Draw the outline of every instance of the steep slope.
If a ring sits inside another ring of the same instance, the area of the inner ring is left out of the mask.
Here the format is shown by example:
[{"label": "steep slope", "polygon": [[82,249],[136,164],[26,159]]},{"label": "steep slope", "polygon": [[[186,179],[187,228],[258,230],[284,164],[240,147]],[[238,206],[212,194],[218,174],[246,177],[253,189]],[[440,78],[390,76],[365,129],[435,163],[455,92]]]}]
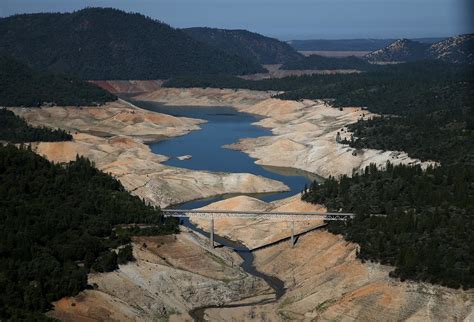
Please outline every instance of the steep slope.
[{"label": "steep slope", "polygon": [[103,89],[93,84],[69,77],[38,72],[19,62],[9,57],[0,56],[0,106],[37,106],[46,102],[61,105],[73,105],[77,106],[88,105],[94,105],[116,100],[116,97]]},{"label": "steep slope", "polygon": [[428,56],[433,59],[437,59],[442,60],[448,62],[455,63],[474,64],[474,34],[466,34],[463,35],[452,37],[436,43],[431,46],[428,51]]},{"label": "steep slope", "polygon": [[276,39],[271,38],[255,33],[244,30],[230,30],[211,28],[198,28],[191,28],[183,29],[184,32],[195,39],[224,51],[230,54],[235,54],[247,59],[255,60],[262,64],[284,64],[302,59],[302,55],[298,53],[289,45]]},{"label": "steep slope", "polygon": [[421,60],[426,58],[426,52],[429,47],[429,45],[407,39],[401,39],[396,41],[384,48],[375,51],[366,55],[366,58],[371,61],[412,61]]},{"label": "steep slope", "polygon": [[88,8],[71,13],[49,13],[16,15],[0,19],[0,52],[6,53],[26,62],[35,68],[52,72],[72,74],[84,79],[156,79],[179,75],[214,74],[218,73],[245,74],[264,71],[258,63],[219,50],[198,42],[180,31],[160,22],[136,13],[127,13],[119,10],[107,8]]}]

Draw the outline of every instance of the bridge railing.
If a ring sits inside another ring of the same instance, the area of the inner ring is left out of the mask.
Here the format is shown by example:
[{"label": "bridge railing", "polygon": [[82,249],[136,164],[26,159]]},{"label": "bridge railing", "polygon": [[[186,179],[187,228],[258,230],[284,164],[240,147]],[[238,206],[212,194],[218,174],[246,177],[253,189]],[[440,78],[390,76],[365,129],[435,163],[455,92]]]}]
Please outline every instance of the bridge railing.
[{"label": "bridge railing", "polygon": [[162,210],[164,217],[188,217],[213,219],[222,218],[247,218],[270,219],[276,219],[292,221],[305,220],[320,220],[343,221],[356,216],[352,213],[336,213],[314,212],[274,212],[252,211],[233,211],[211,210],[195,210],[173,209]]}]

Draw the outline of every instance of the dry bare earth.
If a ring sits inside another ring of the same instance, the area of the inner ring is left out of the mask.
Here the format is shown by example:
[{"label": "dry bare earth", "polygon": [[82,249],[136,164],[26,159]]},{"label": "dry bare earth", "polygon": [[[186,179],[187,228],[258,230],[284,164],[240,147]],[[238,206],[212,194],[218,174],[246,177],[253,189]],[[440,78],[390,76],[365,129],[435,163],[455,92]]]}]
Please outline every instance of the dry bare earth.
[{"label": "dry bare earth", "polygon": [[74,297],[61,299],[54,304],[54,309],[47,315],[66,321],[155,321],[159,320],[182,321],[193,321],[192,317],[187,314],[190,310],[204,306],[219,305],[229,302],[243,300],[250,300],[254,297],[261,299],[268,299],[274,297],[272,291],[263,280],[250,276],[239,268],[241,258],[232,251],[224,248],[211,249],[206,238],[186,230],[177,235],[153,237],[137,237],[133,239],[133,251],[136,261],[120,266],[119,270],[108,273],[90,274],[88,279],[90,285],[95,285],[95,289],[84,291]]},{"label": "dry bare earth", "polygon": [[49,142],[33,143],[33,148],[40,154],[55,162],[67,162],[75,159],[76,155],[82,155],[92,160],[98,168],[117,177],[127,190],[154,205],[165,207],[169,205],[226,193],[249,193],[283,191],[288,189],[285,185],[279,182],[250,174],[218,173],[203,171],[195,171],[161,165],[168,157],[154,154],[144,142],[172,136],[182,135],[199,128],[198,124],[204,121],[187,118],[179,118],[168,115],[146,111],[120,101],[100,107],[77,108],[73,107],[31,108],[13,108],[12,110],[32,124],[56,127],[71,131],[75,136],[72,142]]},{"label": "dry bare earth", "polygon": [[[291,167],[317,174],[324,177],[352,174],[353,169],[359,170],[372,163],[382,166],[388,161],[394,163],[417,164],[422,162],[411,158],[404,152],[384,151],[369,149],[356,150],[346,145],[336,143],[336,136],[339,131],[342,138],[349,138],[350,134],[347,129],[347,125],[355,122],[360,118],[366,118],[373,115],[359,108],[345,108],[341,110],[328,106],[320,101],[305,100],[300,102],[274,99],[267,99],[249,107],[238,109],[245,112],[264,116],[265,118],[255,124],[272,129],[273,136],[243,139],[238,143],[227,147],[241,150],[257,159],[256,164],[280,167]],[[422,166],[427,166],[431,162],[425,162]]]},{"label": "dry bare earth", "polygon": [[[324,231],[314,231],[300,237],[293,249],[286,242],[255,252],[255,265],[257,269],[267,274],[276,276],[285,282],[286,293],[275,303],[255,306],[228,308],[212,308],[206,310],[206,317],[213,321],[248,321],[252,320],[269,321],[297,320],[352,321],[469,321],[474,315],[474,291],[455,290],[423,283],[401,282],[390,278],[387,273],[394,268],[371,263],[362,263],[356,259],[357,245],[347,242],[343,238]],[[284,234],[289,234],[287,223],[276,223],[270,220],[226,219],[224,223],[215,225],[217,234],[233,238],[237,238],[250,247]],[[267,210],[280,211],[284,210],[303,211],[315,210],[317,206],[304,203],[297,196],[274,203],[267,204],[249,197],[242,197],[225,200],[208,206],[209,209],[246,210]],[[300,223],[299,229],[304,229],[304,223]]]},{"label": "dry bare earth", "polygon": [[275,93],[270,92],[243,90],[208,88],[162,88],[155,91],[139,95],[133,98],[138,100],[158,102],[171,106],[221,106],[244,107],[253,105],[263,100],[271,97]]}]

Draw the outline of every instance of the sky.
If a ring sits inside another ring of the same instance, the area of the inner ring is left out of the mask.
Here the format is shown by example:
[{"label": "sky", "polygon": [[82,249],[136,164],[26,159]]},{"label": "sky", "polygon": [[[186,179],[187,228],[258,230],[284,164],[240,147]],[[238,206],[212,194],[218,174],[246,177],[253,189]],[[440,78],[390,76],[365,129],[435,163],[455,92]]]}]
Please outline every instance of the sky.
[{"label": "sky", "polygon": [[400,38],[443,37],[474,32],[473,24],[474,0],[97,0],[0,0],[0,16],[4,17],[19,13],[50,12],[68,12],[90,6],[99,7],[111,7],[140,13],[165,22],[176,28],[202,26],[232,29],[245,29],[283,40],[300,39],[343,39],[366,38]]}]

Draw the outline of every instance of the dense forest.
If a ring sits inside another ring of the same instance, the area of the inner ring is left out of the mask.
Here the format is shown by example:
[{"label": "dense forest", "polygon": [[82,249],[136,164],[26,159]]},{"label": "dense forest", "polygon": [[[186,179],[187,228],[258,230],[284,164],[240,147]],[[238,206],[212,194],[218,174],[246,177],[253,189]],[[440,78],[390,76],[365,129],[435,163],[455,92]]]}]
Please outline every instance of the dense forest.
[{"label": "dense forest", "polygon": [[286,70],[357,70],[364,71],[376,69],[379,66],[370,63],[363,59],[353,56],[337,58],[335,57],[326,57],[318,55],[311,55],[301,60],[286,63],[280,68]]},{"label": "dense forest", "polygon": [[0,106],[39,106],[45,103],[61,105],[72,105],[77,106],[102,104],[108,101],[116,100],[115,96],[93,84],[69,77],[38,72],[15,60],[6,56],[0,56]]},{"label": "dense forest", "polygon": [[[117,253],[111,250],[130,242],[130,234],[165,234],[177,232],[177,222],[172,219],[165,219],[158,209],[145,205],[138,197],[131,196],[116,179],[95,169],[89,160],[79,157],[75,161],[64,165],[51,163],[26,148],[17,148],[11,145],[0,146],[0,287],[3,291],[0,295],[0,320],[37,320],[46,319],[41,313],[48,309],[51,302],[65,296],[73,296],[87,287],[87,273],[92,270],[100,272],[114,270],[118,264],[133,260],[130,247],[124,247]],[[151,225],[143,233],[136,225],[130,232],[127,228],[113,229],[116,225],[140,223]]]},{"label": "dense forest", "polygon": [[65,131],[60,129],[51,129],[44,127],[34,127],[30,125],[23,119],[17,116],[11,111],[4,108],[0,108],[0,141],[7,141],[13,143],[45,141],[67,141],[72,139],[71,135]]},{"label": "dense forest", "polygon": [[[474,228],[474,167],[431,167],[424,171],[418,166],[396,165],[387,164],[386,170],[380,170],[374,165],[368,166],[362,174],[354,173],[352,178],[344,176],[338,180],[330,178],[321,184],[314,183],[303,195],[303,199],[311,202],[324,204],[332,211],[356,212],[356,217],[346,223],[331,223],[328,228],[331,232],[344,234],[345,238],[360,245],[359,257],[363,260],[373,260],[396,267],[390,276],[439,284],[455,288],[461,287],[468,288],[474,287],[474,236],[471,232]],[[377,214],[386,216],[372,216],[368,214]]]},{"label": "dense forest", "polygon": [[235,54],[230,54],[195,40],[182,31],[173,28],[168,25],[136,13],[129,13],[109,8],[88,8],[72,13],[48,13],[16,15],[0,19],[0,53],[9,54],[38,70],[56,73],[63,73],[87,80],[116,79],[161,79],[176,75],[192,75],[226,73],[239,75],[265,71],[258,62],[240,57]]},{"label": "dense forest", "polygon": [[198,41],[202,42],[231,54],[235,54],[241,57],[259,62],[261,64],[284,64],[303,59],[303,56],[286,43],[273,38],[266,37],[262,35],[245,30],[230,30],[213,28],[199,27],[191,28],[182,29],[185,33]]}]

